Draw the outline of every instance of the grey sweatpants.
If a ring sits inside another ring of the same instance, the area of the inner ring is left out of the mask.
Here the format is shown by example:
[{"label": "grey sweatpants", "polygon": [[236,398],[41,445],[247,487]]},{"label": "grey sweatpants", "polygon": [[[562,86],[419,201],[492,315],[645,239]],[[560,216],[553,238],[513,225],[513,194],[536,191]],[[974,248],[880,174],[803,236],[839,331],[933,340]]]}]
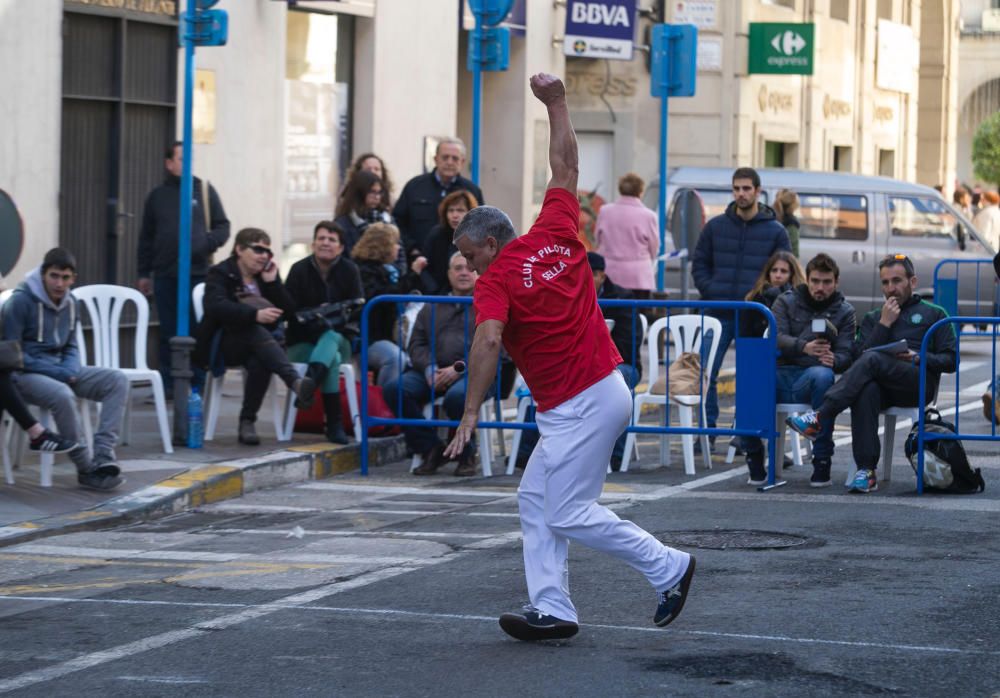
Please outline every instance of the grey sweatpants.
[{"label": "grey sweatpants", "polygon": [[75,383],[71,385],[39,373],[16,373],[15,381],[25,401],[51,411],[58,431],[62,437],[79,442],[81,431],[75,402],[78,397],[100,402],[101,406],[98,428],[94,435],[93,451],[87,454],[88,444],[81,444],[84,448],[70,452],[70,456],[78,469],[90,467],[91,456],[101,455],[114,458],[114,448],[117,442],[128,395],[128,380],[123,372],[105,368],[83,367]]}]

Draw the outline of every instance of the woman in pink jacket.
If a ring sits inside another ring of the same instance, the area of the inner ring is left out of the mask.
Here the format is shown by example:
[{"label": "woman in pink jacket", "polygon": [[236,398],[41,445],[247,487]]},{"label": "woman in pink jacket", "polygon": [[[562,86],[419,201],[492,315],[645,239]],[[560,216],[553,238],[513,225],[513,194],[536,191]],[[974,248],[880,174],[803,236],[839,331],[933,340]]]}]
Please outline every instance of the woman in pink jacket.
[{"label": "woman in pink jacket", "polygon": [[654,288],[653,262],[659,250],[659,240],[657,218],[655,213],[643,205],[641,199],[644,189],[644,182],[640,176],[634,173],[628,173],[619,178],[618,187],[621,196],[615,203],[602,206],[598,215],[596,226],[597,252],[606,259],[606,274],[616,284],[632,291],[635,298],[647,299]]}]

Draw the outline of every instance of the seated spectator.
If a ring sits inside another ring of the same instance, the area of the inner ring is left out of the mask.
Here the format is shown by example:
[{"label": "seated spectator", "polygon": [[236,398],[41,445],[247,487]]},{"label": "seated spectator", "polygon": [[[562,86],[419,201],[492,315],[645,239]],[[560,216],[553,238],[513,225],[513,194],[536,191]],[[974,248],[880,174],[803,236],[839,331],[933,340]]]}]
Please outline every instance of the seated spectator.
[{"label": "seated spectator", "polygon": [[604,257],[608,272],[620,286],[630,290],[635,298],[648,299],[655,286],[653,264],[659,250],[659,231],[656,214],[641,203],[645,184],[641,177],[634,173],[627,173],[618,180],[620,197],[615,203],[602,205],[597,216],[595,237],[597,252]]},{"label": "seated spectator", "polygon": [[[771,309],[778,296],[805,283],[806,279],[798,260],[792,253],[780,249],[769,258],[752,289],[746,294],[745,301],[761,303]],[[740,337],[762,337],[769,326],[766,318],[763,314],[755,312],[740,312]]]},{"label": "seated spectator", "polygon": [[[850,487],[851,491],[865,493],[877,490],[876,465],[881,454],[877,431],[879,412],[891,406],[914,407],[920,405],[919,384],[919,351],[925,335],[933,324],[948,315],[945,310],[924,300],[915,292],[917,281],[911,259],[901,254],[886,256],[879,264],[879,274],[885,303],[864,316],[854,344],[854,363],[827,392],[818,410],[786,420],[789,426],[813,441],[823,432],[832,430],[836,416],[847,408],[851,409],[852,448],[857,471]],[[956,369],[956,338],[953,325],[937,330],[928,345],[926,375],[927,401],[936,395],[941,373],[950,373]],[[885,353],[880,347],[904,340],[908,349],[895,353]]]},{"label": "seated spectator", "polygon": [[[820,407],[827,392],[834,383],[835,375],[848,369],[852,361],[856,321],[854,308],[838,290],[839,268],[831,256],[821,253],[808,262],[806,269],[807,282],[777,297],[772,306],[777,330],[777,343],[780,354],[777,371],[777,403],[809,403],[814,410]],[[812,450],[813,473],[810,480],[811,487],[830,486],[830,468],[834,448],[832,429],[819,432]],[[761,439],[752,438],[744,440],[748,467],[750,475],[748,484],[758,486],[766,483],[765,452]],[[813,320],[823,320],[827,329],[820,333],[813,331]]]},{"label": "seated spectator", "polygon": [[34,418],[13,381],[11,370],[0,371],[0,419],[4,412],[9,412],[12,418],[27,434],[29,438],[29,449],[36,452],[54,454],[66,453],[77,447],[77,443],[67,439],[45,428]]},{"label": "seated spectator", "polygon": [[[428,304],[423,307],[417,317],[407,350],[412,364],[402,375],[388,383],[384,389],[385,401],[394,412],[402,405],[401,418],[422,419],[422,406],[432,399],[432,385],[434,397],[443,396],[443,406],[448,419],[460,421],[464,408],[467,378],[465,373],[456,371],[454,362],[465,361],[474,330],[474,318],[471,306],[458,304]],[[414,475],[432,475],[444,464],[444,445],[432,427],[405,426],[403,430],[408,449],[423,456],[423,463],[414,471]],[[451,258],[448,269],[451,296],[472,296],[477,275],[462,255],[456,252]],[[461,453],[453,475],[470,476],[476,473],[476,447],[474,437]]]},{"label": "seated spectator", "polygon": [[334,222],[343,230],[343,243],[346,254],[350,255],[353,247],[371,223],[383,223],[392,224],[394,221],[385,203],[385,190],[379,176],[367,170],[360,170],[352,175],[348,181],[337,205]]},{"label": "seated spectator", "polygon": [[[341,242],[341,228],[331,221],[321,221],[314,227],[313,254],[295,263],[290,269],[285,288],[299,311],[324,304],[365,298],[357,265],[343,255],[344,248]],[[351,338],[343,327],[334,330],[322,318],[302,325],[292,313],[288,325],[288,358],[294,362],[308,364],[308,375],[321,390],[326,426],[325,433],[328,441],[340,444],[349,443],[342,425],[339,386],[340,365],[351,361]]]},{"label": "seated spectator", "polygon": [[[600,306],[604,319],[614,321],[614,326],[611,331],[611,339],[625,362],[616,366],[630,388],[634,388],[641,378],[642,364],[640,349],[644,338],[638,313],[634,316],[630,308]],[[587,257],[592,271],[595,289],[599,299],[629,300],[633,298],[632,292],[615,284],[606,273],[605,259],[599,253],[588,252]],[[523,430],[516,461],[517,467],[524,468],[539,438],[538,432],[533,430]],[[609,467],[614,471],[620,471],[627,434],[623,431],[614,446]],[[534,422],[535,409],[533,405],[528,408],[525,421]]]},{"label": "seated spectator", "polygon": [[[352,256],[359,269],[365,298],[368,302],[379,295],[422,293],[420,275],[427,265],[426,257],[420,256],[413,260],[405,273],[401,273],[393,263],[398,257],[401,245],[398,229],[393,225],[377,223],[368,227],[352,252]],[[399,375],[401,365],[404,369],[409,364],[406,355],[394,340],[398,337],[394,332],[397,316],[396,304],[382,303],[371,309],[369,319],[369,368],[376,372],[376,383],[384,388],[387,383]]]},{"label": "seated spectator", "polygon": [[382,183],[382,208],[386,210],[391,209],[391,205],[393,190],[393,183],[389,172],[382,158],[374,153],[368,152],[357,156],[348,171],[346,180],[348,181],[353,174],[360,171],[368,171],[378,176]]},{"label": "seated spectator", "polygon": [[437,145],[434,158],[435,167],[431,172],[415,176],[406,183],[393,209],[393,215],[399,226],[406,244],[407,251],[411,256],[424,254],[426,237],[438,220],[437,208],[441,200],[448,194],[458,190],[465,190],[472,193],[480,206],[484,201],[481,189],[470,180],[462,176],[461,171],[466,161],[466,147],[459,138],[444,138]]},{"label": "seated spectator", "polygon": [[426,256],[429,263],[423,275],[431,277],[430,294],[447,294],[450,289],[448,277],[449,261],[457,250],[453,242],[454,232],[467,212],[479,205],[474,195],[466,190],[459,190],[446,195],[438,207],[439,223],[433,227],[426,238]]},{"label": "seated spectator", "polygon": [[199,326],[194,360],[197,365],[210,368],[215,375],[221,375],[228,366],[242,366],[246,371],[243,402],[239,416],[238,442],[248,445],[258,445],[260,441],[255,429],[256,419],[273,374],[277,375],[296,396],[303,407],[311,406],[316,385],[310,376],[300,378],[281,345],[284,338],[281,323],[283,316],[294,314],[295,304],[281,282],[268,234],[257,228],[244,228],[237,234],[230,257],[209,269],[206,279],[203,322]]},{"label": "seated spectator", "polygon": [[67,453],[77,469],[79,484],[83,487],[105,491],[115,489],[123,482],[114,449],[116,445],[129,392],[128,380],[123,372],[113,369],[81,366],[75,331],[79,316],[77,305],[70,291],[76,277],[76,260],[70,252],[59,247],[47,251],[40,269],[30,271],[3,307],[3,339],[21,341],[25,368],[14,377],[17,388],[27,402],[51,411],[61,437],[70,442],[79,442],[77,397],[101,402],[100,417],[91,452],[86,444],[79,444]]}]

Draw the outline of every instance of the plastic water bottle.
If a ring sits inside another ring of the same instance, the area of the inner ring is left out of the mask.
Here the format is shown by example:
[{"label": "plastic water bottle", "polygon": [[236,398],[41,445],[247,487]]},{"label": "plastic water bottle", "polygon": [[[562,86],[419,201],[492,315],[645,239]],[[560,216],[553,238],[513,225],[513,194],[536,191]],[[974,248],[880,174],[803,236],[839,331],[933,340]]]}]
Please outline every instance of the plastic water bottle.
[{"label": "plastic water bottle", "polygon": [[188,429],[187,444],[188,448],[198,449],[203,447],[203,403],[197,388],[193,388],[188,399],[187,407],[188,425]]}]

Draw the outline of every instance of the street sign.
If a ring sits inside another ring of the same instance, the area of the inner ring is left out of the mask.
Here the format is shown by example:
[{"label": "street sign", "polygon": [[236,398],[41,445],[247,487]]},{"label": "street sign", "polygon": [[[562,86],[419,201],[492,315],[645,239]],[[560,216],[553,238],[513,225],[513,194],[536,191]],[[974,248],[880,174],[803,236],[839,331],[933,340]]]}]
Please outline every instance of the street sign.
[{"label": "street sign", "polygon": [[226,44],[228,36],[228,13],[224,10],[208,10],[199,11],[191,21],[186,15],[181,15],[184,23],[184,31],[183,38],[189,40],[196,46],[222,46]]},{"label": "street sign", "polygon": [[679,25],[665,24],[657,24],[652,27],[651,66],[651,96],[656,97],[689,97],[694,95],[697,69],[697,28],[690,24]]},{"label": "street sign", "polygon": [[568,0],[566,10],[566,23],[564,37],[564,54],[568,56],[628,60],[632,60],[636,12],[636,0]]},{"label": "street sign", "polygon": [[476,16],[484,27],[491,27],[496,25],[503,21],[510,12],[515,0],[468,0],[470,8],[475,16]]},{"label": "street sign", "polygon": [[469,32],[467,59],[467,68],[471,73],[478,69],[484,71],[504,71],[508,69],[510,56],[510,29],[506,27],[487,27]]},{"label": "street sign", "polygon": [[748,73],[753,74],[793,74],[812,75],[814,64],[814,25],[810,23],[791,24],[787,23],[750,23]]}]

